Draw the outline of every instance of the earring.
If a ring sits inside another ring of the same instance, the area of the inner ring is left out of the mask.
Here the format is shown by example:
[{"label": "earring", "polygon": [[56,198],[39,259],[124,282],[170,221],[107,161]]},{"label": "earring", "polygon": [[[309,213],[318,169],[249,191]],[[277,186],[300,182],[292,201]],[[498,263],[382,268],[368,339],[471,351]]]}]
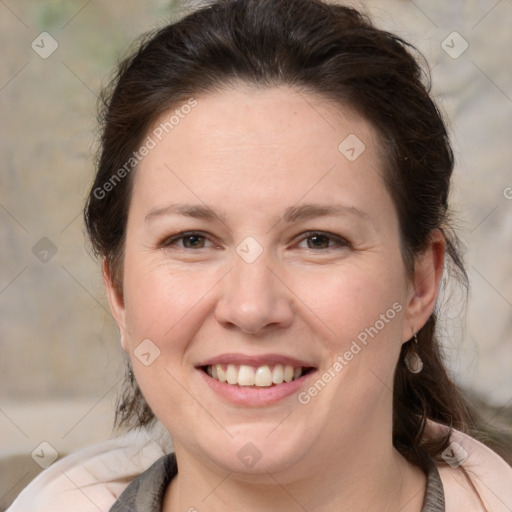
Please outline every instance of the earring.
[{"label": "earring", "polygon": [[[411,346],[405,356],[404,361],[407,368],[411,373],[416,374],[420,373],[423,368],[423,362],[420,357],[416,351],[414,346]],[[414,342],[416,346],[418,343],[417,336],[415,333],[414,338]]]},{"label": "earring", "polygon": [[135,377],[132,369],[129,365],[127,375],[129,382],[132,387],[134,387],[135,383]]}]

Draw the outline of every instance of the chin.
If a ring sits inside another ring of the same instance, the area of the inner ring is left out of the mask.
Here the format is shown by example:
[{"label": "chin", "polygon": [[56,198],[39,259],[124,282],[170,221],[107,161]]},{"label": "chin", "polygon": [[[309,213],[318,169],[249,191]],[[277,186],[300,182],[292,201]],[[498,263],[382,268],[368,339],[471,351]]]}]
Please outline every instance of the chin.
[{"label": "chin", "polygon": [[213,439],[206,435],[199,441],[202,457],[206,458],[214,464],[228,472],[243,475],[253,475],[287,472],[307,456],[310,443],[307,439],[314,439],[315,436],[308,437],[290,424],[280,427],[278,422],[271,424],[246,424],[233,426],[225,428],[232,436],[225,434],[222,440],[216,435]]}]

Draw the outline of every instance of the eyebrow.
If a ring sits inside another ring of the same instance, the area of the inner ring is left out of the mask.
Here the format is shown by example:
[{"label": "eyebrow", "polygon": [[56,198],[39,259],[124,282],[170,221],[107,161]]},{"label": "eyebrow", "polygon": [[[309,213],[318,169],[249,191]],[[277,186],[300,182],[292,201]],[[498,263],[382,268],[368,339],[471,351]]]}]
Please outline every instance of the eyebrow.
[{"label": "eyebrow", "polygon": [[355,216],[368,221],[370,218],[369,214],[352,206],[342,205],[344,204],[306,204],[298,206],[293,206],[286,209],[282,219],[289,224],[301,220],[306,220],[312,218],[327,216]]},{"label": "eyebrow", "polygon": [[194,218],[203,219],[213,219],[217,217],[223,220],[223,217],[204,205],[186,204],[171,204],[164,207],[154,208],[145,216],[145,221],[148,222],[155,218],[164,216],[177,215]]},{"label": "eyebrow", "polygon": [[[288,207],[280,220],[289,223],[320,217],[331,216],[354,216],[366,221],[370,219],[369,214],[361,210],[354,207],[341,204],[320,204],[310,203]],[[152,208],[145,217],[145,221],[149,222],[155,218],[164,216],[177,215],[199,219],[213,220],[217,218],[226,223],[222,214],[216,213],[210,208],[204,205],[196,204],[171,204],[164,207]]]}]

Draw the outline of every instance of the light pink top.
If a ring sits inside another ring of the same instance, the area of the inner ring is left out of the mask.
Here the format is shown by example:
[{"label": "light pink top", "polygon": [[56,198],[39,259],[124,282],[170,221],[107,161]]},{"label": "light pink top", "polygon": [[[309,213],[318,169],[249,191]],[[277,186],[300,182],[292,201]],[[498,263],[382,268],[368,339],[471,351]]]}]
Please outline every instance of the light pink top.
[{"label": "light pink top", "polygon": [[[150,433],[144,431],[137,433],[131,433],[118,438],[100,443],[79,451],[62,459],[40,474],[18,497],[6,512],[107,512],[130,481],[141,473],[165,453],[160,444],[156,442]],[[451,466],[438,466],[444,489],[447,512],[482,512],[480,502],[464,476],[461,467],[465,468],[486,505],[489,512],[512,512],[512,469],[501,457],[478,441],[455,430],[452,435],[450,448],[446,451],[445,458]],[[126,482],[112,482],[126,477]],[[433,424],[431,428],[445,428]]]}]

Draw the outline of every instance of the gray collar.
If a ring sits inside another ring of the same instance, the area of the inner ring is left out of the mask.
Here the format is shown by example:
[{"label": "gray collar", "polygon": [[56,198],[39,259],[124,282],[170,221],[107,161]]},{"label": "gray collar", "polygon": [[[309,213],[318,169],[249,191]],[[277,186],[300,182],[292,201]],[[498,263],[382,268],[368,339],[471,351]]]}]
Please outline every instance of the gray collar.
[{"label": "gray collar", "polygon": [[[158,459],[151,467],[136,478],[131,482],[111,508],[109,512],[160,512],[167,486],[178,471],[175,454],[171,453]],[[445,505],[443,485],[438,471],[433,461],[430,461],[427,476],[427,485],[424,503],[421,512],[445,512]]]}]

